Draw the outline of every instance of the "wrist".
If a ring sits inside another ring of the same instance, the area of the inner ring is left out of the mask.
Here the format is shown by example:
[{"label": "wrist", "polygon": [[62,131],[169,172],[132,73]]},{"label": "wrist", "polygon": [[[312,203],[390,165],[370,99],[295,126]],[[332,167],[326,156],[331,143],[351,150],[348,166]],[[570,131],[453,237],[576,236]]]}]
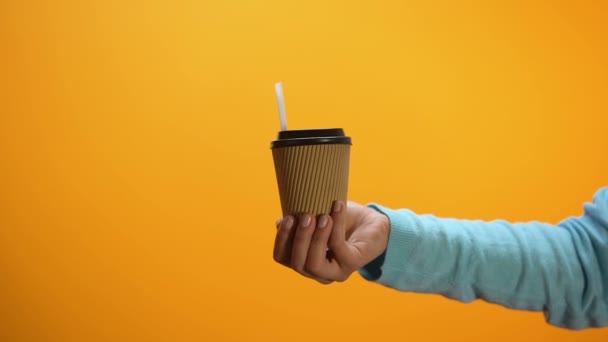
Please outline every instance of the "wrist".
[{"label": "wrist", "polygon": [[381,223],[380,226],[380,231],[382,235],[382,253],[385,253],[388,247],[388,243],[390,235],[391,225],[390,218],[386,215],[382,213],[378,213],[379,215],[379,219]]},{"label": "wrist", "polygon": [[374,281],[380,278],[382,274],[382,268],[384,263],[389,240],[391,223],[389,217],[380,211],[379,211],[374,208],[368,208],[370,211],[370,218],[374,223],[378,235],[376,238],[378,242],[377,256],[371,261],[360,269],[359,272],[364,279]]}]

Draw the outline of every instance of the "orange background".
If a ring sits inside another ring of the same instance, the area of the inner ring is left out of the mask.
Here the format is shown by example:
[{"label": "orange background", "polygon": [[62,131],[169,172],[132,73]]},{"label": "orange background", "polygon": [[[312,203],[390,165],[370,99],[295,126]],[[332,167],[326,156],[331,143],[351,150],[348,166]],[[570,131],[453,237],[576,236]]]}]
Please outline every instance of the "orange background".
[{"label": "orange background", "polygon": [[283,80],[290,128],[340,126],[353,138],[350,198],[361,203],[375,202],[449,217],[554,221],[579,213],[599,187],[608,184],[608,83],[607,6],[600,1],[489,4],[485,2],[414,1],[2,1],[0,5],[0,341],[173,341],[498,340],[606,341],[608,329],[574,332],[547,326],[541,313],[517,312],[481,302],[466,305],[437,296],[401,293],[364,281],[357,274],[345,283],[324,287],[274,263],[271,257],[275,226],[280,210],[269,144],[279,128],[273,84]]}]

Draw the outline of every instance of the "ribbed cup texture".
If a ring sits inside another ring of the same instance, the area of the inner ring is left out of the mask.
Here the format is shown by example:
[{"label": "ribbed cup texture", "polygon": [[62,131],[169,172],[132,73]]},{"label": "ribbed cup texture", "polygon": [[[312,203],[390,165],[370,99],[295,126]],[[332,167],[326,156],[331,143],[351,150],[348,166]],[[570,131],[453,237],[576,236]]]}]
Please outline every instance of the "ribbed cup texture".
[{"label": "ribbed cup texture", "polygon": [[273,155],[283,215],[293,215],[308,214],[317,215],[330,213],[332,205],[335,200],[347,201],[350,152],[350,144],[319,144],[277,148],[273,149]]}]

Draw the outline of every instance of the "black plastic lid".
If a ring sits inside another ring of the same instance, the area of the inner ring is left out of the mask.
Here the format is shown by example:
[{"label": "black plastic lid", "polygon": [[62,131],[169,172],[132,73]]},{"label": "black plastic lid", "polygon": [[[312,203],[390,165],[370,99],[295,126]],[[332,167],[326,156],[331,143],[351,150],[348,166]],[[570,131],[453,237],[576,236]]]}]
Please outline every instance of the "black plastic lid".
[{"label": "black plastic lid", "polygon": [[351,138],[346,136],[345,135],[343,129],[339,128],[333,128],[331,129],[318,129],[296,130],[292,130],[280,131],[277,140],[272,141],[271,148],[277,148],[291,146],[306,145],[329,144],[346,144],[351,145]]}]

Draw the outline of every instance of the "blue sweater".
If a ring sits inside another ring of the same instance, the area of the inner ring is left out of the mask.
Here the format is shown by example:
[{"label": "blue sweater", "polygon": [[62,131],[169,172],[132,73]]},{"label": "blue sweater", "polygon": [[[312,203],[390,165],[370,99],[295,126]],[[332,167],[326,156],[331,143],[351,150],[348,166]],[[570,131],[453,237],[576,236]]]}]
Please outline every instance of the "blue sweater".
[{"label": "blue sweater", "polygon": [[580,217],[571,217],[555,225],[537,222],[521,223],[511,223],[500,220],[490,222],[439,218],[432,215],[418,215],[407,209],[394,210],[373,204],[369,205],[389,217],[391,224],[391,230],[387,249],[384,254],[360,270],[360,274],[367,279],[398,290],[422,293],[435,293],[463,302],[469,302],[480,299],[514,309],[534,311],[543,311],[549,324],[570,329],[581,329],[591,327],[608,326],[608,187],[598,190],[593,202],[584,205],[584,214]]}]

